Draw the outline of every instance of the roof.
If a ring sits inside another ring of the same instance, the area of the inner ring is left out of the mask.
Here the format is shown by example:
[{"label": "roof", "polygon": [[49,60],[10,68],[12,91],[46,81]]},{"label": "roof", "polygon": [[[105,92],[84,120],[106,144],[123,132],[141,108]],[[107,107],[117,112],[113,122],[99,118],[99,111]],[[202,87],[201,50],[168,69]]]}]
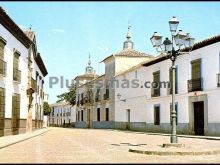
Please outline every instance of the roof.
[{"label": "roof", "polygon": [[32,43],[32,42],[18,26],[8,15],[2,7],[0,5],[0,24],[2,24],[13,36],[17,39],[27,48],[29,48]]},{"label": "roof", "polygon": [[40,54],[39,52],[35,58],[35,60],[37,64],[39,67],[39,68],[41,71],[44,77],[48,74],[47,70],[40,55]]},{"label": "roof", "polygon": [[98,77],[98,75],[91,73],[93,74],[88,73],[90,74],[87,73],[85,74],[79,75],[75,77],[75,79],[80,78],[93,78]]},{"label": "roof", "polygon": [[61,102],[50,104],[51,107],[62,106],[67,105],[71,105],[69,102],[63,101]]},{"label": "roof", "polygon": [[79,86],[79,87],[83,87],[83,86],[93,82],[104,77],[106,75],[104,74],[102,75],[101,75],[93,79],[92,80],[85,83]]},{"label": "roof", "polygon": [[211,37],[199,42],[194,44],[193,47],[182,49],[184,51],[188,51],[190,48],[192,52],[192,50],[194,50],[207,46],[215,43],[220,42],[220,35],[216,35],[216,36]]},{"label": "roof", "polygon": [[123,49],[123,50],[110,55],[111,56],[106,57],[106,58],[100,62],[103,62],[110,58],[114,56],[125,57],[140,57],[147,58],[145,57],[151,58],[154,56],[144,53],[131,49]]},{"label": "roof", "polygon": [[[184,52],[188,51],[192,51],[202,48],[206,46],[208,46],[215,43],[220,42],[220,35],[216,35],[218,36],[214,36],[204,40],[196,43],[191,47],[185,48],[180,50],[183,52],[186,51]],[[158,63],[165,60],[169,58],[166,54],[162,54],[158,56],[154,59],[149,61],[142,65],[144,66],[148,66],[153,65],[153,64]]]}]

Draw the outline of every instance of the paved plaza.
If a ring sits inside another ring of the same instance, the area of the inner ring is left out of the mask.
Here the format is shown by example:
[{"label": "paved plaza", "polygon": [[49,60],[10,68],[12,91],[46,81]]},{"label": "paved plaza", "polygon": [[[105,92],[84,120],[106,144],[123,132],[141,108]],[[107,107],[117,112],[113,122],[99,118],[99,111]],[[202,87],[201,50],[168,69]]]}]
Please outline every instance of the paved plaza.
[{"label": "paved plaza", "polygon": [[[169,143],[169,136],[154,135],[150,135],[146,133],[111,130],[78,129],[62,128],[46,128],[49,130],[44,133],[29,139],[4,148],[0,149],[0,163],[76,163],[220,163],[220,155],[183,156],[155,156],[129,152],[129,149],[136,148],[144,148],[159,149],[163,143]],[[220,148],[220,140],[212,140],[180,137],[178,141],[187,145],[185,146],[191,146],[188,144],[193,144],[191,150],[201,148],[201,150],[208,150]]]}]

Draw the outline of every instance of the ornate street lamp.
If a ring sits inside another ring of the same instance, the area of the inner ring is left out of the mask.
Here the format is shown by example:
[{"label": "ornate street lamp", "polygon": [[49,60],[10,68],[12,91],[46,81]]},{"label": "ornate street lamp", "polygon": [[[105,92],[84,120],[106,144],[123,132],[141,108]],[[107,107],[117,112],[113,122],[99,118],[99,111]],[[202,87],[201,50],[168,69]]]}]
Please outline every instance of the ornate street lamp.
[{"label": "ornate street lamp", "polygon": [[[172,90],[172,107],[171,116],[172,128],[171,139],[171,143],[177,143],[176,126],[176,120],[177,116],[175,108],[175,61],[177,56],[184,53],[185,52],[180,52],[181,48],[186,47],[184,48],[189,48],[193,46],[194,44],[195,39],[190,36],[189,33],[186,33],[181,30],[180,29],[177,33],[177,28],[179,24],[179,22],[176,17],[173,17],[169,22],[169,24],[171,35],[172,40],[169,40],[169,38],[165,38],[165,39],[162,43],[162,37],[159,33],[155,32],[154,33],[152,37],[150,39],[153,46],[154,47],[155,47],[158,52],[167,54],[167,55],[170,59],[172,62],[172,86],[171,84]],[[175,50],[174,46],[174,42],[175,40],[175,44],[178,48],[179,49]]]}]

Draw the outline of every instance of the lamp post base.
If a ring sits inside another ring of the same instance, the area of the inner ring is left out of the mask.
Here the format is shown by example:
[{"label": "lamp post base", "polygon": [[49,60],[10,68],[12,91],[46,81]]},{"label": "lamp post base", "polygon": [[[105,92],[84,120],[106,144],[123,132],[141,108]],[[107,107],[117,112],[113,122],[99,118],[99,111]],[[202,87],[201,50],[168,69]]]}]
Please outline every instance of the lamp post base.
[{"label": "lamp post base", "polygon": [[164,143],[162,147],[165,148],[172,147],[181,148],[185,147],[185,144],[179,143]]},{"label": "lamp post base", "polygon": [[175,135],[171,135],[171,143],[178,143],[177,140],[177,136]]}]

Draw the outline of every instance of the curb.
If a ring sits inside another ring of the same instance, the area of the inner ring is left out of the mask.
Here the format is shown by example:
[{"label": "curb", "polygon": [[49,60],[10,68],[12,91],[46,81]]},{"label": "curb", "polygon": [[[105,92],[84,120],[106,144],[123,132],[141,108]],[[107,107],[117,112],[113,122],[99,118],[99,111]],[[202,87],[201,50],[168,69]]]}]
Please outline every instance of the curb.
[{"label": "curb", "polygon": [[175,151],[177,152],[167,151],[168,152],[164,151],[149,151],[139,150],[133,149],[129,149],[129,152],[137,153],[141,154],[152,155],[167,156],[182,156],[191,155],[195,156],[200,155],[213,155],[220,154],[220,150],[206,151],[197,151],[199,152],[193,151]]},{"label": "curb", "polygon": [[[143,131],[129,130],[112,129],[109,129],[107,130],[114,131],[119,131],[129,133],[135,133],[140,134],[151,135],[166,136],[170,136],[170,134],[166,133],[156,133]],[[198,139],[213,140],[218,140],[219,142],[220,138],[219,136],[202,136],[192,135],[178,134],[177,137],[184,138],[193,138]]]},{"label": "curb", "polygon": [[15,144],[19,143],[32,138],[36,137],[45,133],[51,130],[47,130],[43,132],[36,135],[25,138],[11,143],[9,144],[5,144],[7,145],[0,146],[0,149],[2,149]]}]

